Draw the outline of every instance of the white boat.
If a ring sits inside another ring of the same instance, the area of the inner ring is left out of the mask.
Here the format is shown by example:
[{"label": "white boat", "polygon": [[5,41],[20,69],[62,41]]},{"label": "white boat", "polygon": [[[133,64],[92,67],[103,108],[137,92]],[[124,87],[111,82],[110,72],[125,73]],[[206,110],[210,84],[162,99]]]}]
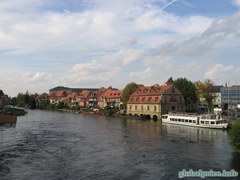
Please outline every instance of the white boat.
[{"label": "white boat", "polygon": [[185,114],[165,114],[167,115],[162,115],[162,122],[165,123],[174,124],[179,125],[196,127],[203,128],[222,129],[227,129],[228,125],[227,121],[218,116],[209,114],[207,115],[203,115]]}]

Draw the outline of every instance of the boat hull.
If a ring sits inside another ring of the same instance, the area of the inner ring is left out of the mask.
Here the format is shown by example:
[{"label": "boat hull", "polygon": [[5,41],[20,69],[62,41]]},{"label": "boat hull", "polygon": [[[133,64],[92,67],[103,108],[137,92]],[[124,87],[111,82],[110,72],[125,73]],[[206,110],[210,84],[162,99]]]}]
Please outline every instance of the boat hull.
[{"label": "boat hull", "polygon": [[17,119],[17,116],[13,115],[0,115],[0,123],[16,123]]},{"label": "boat hull", "polygon": [[191,123],[191,124],[188,123],[174,122],[166,120],[162,120],[162,123],[172,124],[176,125],[187,126],[201,128],[216,129],[227,129],[228,125],[227,123],[225,124],[213,125],[215,126],[211,125],[206,125],[204,124],[205,125],[198,124],[200,125],[196,124]]}]

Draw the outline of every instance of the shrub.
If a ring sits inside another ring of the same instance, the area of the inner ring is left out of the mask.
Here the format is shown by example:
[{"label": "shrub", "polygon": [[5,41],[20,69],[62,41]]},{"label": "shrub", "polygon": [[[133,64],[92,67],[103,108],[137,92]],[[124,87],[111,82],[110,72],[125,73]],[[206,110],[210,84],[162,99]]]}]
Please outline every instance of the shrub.
[{"label": "shrub", "polygon": [[240,120],[238,120],[232,127],[232,129],[230,131],[230,136],[231,142],[233,147],[236,152],[240,152]]}]

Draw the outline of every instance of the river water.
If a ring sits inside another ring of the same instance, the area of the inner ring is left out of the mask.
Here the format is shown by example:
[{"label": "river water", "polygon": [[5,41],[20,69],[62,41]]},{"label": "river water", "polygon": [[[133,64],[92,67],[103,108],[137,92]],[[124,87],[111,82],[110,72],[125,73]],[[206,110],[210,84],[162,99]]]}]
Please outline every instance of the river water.
[{"label": "river water", "polygon": [[234,169],[240,172],[240,157],[232,152],[227,132],[220,130],[212,130],[161,124],[160,122],[150,121],[145,121],[121,118],[58,112],[38,110],[29,110],[27,115],[18,118],[17,124],[11,128],[9,125],[0,126],[0,179],[47,179],[51,180],[68,179],[127,179],[131,180],[138,179],[178,179],[178,172],[184,169],[222,170],[224,169],[229,170]]}]

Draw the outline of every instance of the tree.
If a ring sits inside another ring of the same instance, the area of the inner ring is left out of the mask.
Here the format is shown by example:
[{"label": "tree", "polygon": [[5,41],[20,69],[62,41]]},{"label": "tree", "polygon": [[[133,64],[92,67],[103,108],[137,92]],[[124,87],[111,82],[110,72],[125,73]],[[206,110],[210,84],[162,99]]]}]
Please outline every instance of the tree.
[{"label": "tree", "polygon": [[30,109],[36,109],[36,101],[33,96],[30,96],[29,99],[29,104],[28,104]]},{"label": "tree", "polygon": [[230,135],[231,143],[233,147],[236,152],[240,152],[240,120],[238,120],[232,127],[230,131]]},{"label": "tree", "polygon": [[124,107],[126,107],[127,102],[129,99],[131,95],[132,94],[138,89],[138,85],[134,82],[127,84],[124,89],[122,95],[121,100],[123,103]]},{"label": "tree", "polygon": [[189,80],[185,78],[179,78],[174,81],[174,86],[182,92],[180,93],[182,93],[185,100],[186,108],[190,104],[189,99],[194,105],[197,101],[196,88],[194,83]]},{"label": "tree", "polygon": [[208,108],[208,112],[212,112],[213,108],[213,100],[217,97],[212,93],[211,92],[212,88],[214,83],[210,80],[208,79],[203,82],[201,81],[197,81],[195,84],[195,85],[197,89],[197,95],[198,99],[204,99],[206,101]]}]

